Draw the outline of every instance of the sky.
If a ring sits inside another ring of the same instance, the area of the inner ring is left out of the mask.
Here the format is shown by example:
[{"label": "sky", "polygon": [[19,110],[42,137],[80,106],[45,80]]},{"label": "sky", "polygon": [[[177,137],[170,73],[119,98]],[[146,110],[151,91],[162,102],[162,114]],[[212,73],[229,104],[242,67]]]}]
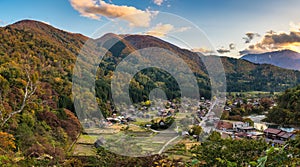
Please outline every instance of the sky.
[{"label": "sky", "polygon": [[[20,20],[27,19],[42,21],[51,25],[69,32],[76,32],[91,37],[100,28],[112,22],[116,25],[116,22],[121,21],[130,29],[136,28],[143,29],[146,34],[156,36],[166,40],[173,35],[182,40],[191,42],[189,49],[209,54],[215,49],[221,55],[239,58],[242,54],[253,53],[259,53],[285,49],[289,49],[300,52],[300,0],[204,0],[101,0],[9,0],[0,0],[0,26],[8,25]],[[202,38],[210,42],[211,46],[201,43]],[[203,36],[194,31],[195,27],[201,30]],[[126,33],[126,30],[119,28],[120,33]],[[182,47],[186,47],[179,43],[173,42]],[[180,23],[180,20],[186,20]]]}]

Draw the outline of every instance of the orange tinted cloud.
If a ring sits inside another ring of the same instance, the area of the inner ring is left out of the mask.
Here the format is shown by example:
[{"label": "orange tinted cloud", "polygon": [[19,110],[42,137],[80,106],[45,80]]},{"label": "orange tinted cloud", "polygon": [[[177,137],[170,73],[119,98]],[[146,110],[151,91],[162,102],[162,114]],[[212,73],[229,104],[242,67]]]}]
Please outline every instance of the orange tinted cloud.
[{"label": "orange tinted cloud", "polygon": [[102,0],[97,1],[91,0],[70,0],[70,2],[73,8],[78,11],[81,15],[82,16],[90,18],[99,20],[102,16],[113,19],[114,18],[118,18],[129,22],[130,26],[143,27],[147,27],[150,25],[151,17],[153,13],[149,11],[144,11],[131,6],[124,6],[126,5],[120,6],[116,5],[107,3]]},{"label": "orange tinted cloud", "polygon": [[268,32],[265,35],[260,42],[257,43],[253,45],[251,45],[246,49],[240,52],[243,56],[243,54],[254,53],[260,53],[274,51],[287,49],[295,51],[300,53],[300,32],[295,29],[296,25],[294,25],[293,30],[295,30],[288,33],[283,32],[279,33],[272,31],[272,33]]},{"label": "orange tinted cloud", "polygon": [[166,24],[158,23],[155,27],[151,28],[148,32],[145,33],[148,35],[150,35],[158,37],[163,37],[167,35],[169,33],[179,33],[187,31],[192,28],[190,27],[174,27],[174,26],[170,24]]},{"label": "orange tinted cloud", "polygon": [[174,29],[174,26],[170,24],[164,24],[160,23],[158,24],[146,33],[148,35],[156,36],[159,37],[163,37]]}]

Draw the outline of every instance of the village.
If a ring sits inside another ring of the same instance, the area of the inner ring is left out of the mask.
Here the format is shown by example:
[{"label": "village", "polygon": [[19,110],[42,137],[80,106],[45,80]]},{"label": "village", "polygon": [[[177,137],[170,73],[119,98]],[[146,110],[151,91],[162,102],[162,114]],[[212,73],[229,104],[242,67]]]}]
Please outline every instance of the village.
[{"label": "village", "polygon": [[[103,120],[97,118],[87,119],[82,123],[86,134],[94,136],[93,139],[90,139],[88,144],[92,144],[95,148],[105,144],[106,140],[110,140],[113,135],[120,133],[128,134],[128,132],[133,133],[135,137],[146,136],[154,138],[143,142],[163,145],[163,140],[155,141],[154,139],[156,134],[164,134],[164,131],[173,130],[170,139],[180,137],[188,143],[199,143],[204,140],[203,137],[213,131],[219,132],[222,138],[231,138],[235,140],[245,139],[254,140],[264,140],[268,143],[282,145],[295,137],[294,133],[296,129],[292,128],[281,127],[272,123],[263,122],[264,112],[262,105],[267,106],[270,108],[277,105],[271,100],[268,101],[268,105],[264,104],[267,100],[260,98],[243,99],[239,98],[226,100],[226,102],[216,99],[212,101],[202,98],[199,102],[191,99],[185,99],[180,103],[176,101],[170,101],[158,99],[152,101],[148,101],[136,106],[131,105],[118,111],[114,111],[112,115]],[[254,111],[261,110],[259,115],[256,113],[246,116],[236,115],[236,110],[244,106],[250,108]],[[201,127],[201,134],[193,132],[196,127]],[[221,111],[222,115],[218,115],[216,109]]]}]

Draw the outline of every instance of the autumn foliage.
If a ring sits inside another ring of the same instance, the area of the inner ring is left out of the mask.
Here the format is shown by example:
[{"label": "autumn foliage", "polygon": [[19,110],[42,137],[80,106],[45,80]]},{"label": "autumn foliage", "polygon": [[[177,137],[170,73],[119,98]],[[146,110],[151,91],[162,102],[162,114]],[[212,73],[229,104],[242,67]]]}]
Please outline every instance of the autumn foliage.
[{"label": "autumn foliage", "polygon": [[16,148],[15,141],[14,143],[15,139],[13,136],[14,135],[8,134],[10,133],[2,132],[0,130],[0,152],[3,151],[8,151],[12,149],[15,149]]}]

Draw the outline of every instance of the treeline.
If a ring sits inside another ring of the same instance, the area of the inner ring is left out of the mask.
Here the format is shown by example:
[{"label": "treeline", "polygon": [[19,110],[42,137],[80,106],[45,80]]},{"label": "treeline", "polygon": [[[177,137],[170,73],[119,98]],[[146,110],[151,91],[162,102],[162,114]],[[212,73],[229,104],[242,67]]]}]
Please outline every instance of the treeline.
[{"label": "treeline", "polygon": [[300,84],[296,87],[288,89],[278,97],[277,101],[278,105],[269,111],[267,115],[266,121],[271,122],[278,124],[285,125],[295,125],[299,126],[300,124]]},{"label": "treeline", "polygon": [[254,91],[275,92],[279,92],[283,91],[300,83],[300,72],[291,70],[283,69],[275,66],[264,64],[261,65],[252,63],[244,60],[223,57],[222,60],[225,70],[226,74],[227,86],[227,92],[245,92]]}]

